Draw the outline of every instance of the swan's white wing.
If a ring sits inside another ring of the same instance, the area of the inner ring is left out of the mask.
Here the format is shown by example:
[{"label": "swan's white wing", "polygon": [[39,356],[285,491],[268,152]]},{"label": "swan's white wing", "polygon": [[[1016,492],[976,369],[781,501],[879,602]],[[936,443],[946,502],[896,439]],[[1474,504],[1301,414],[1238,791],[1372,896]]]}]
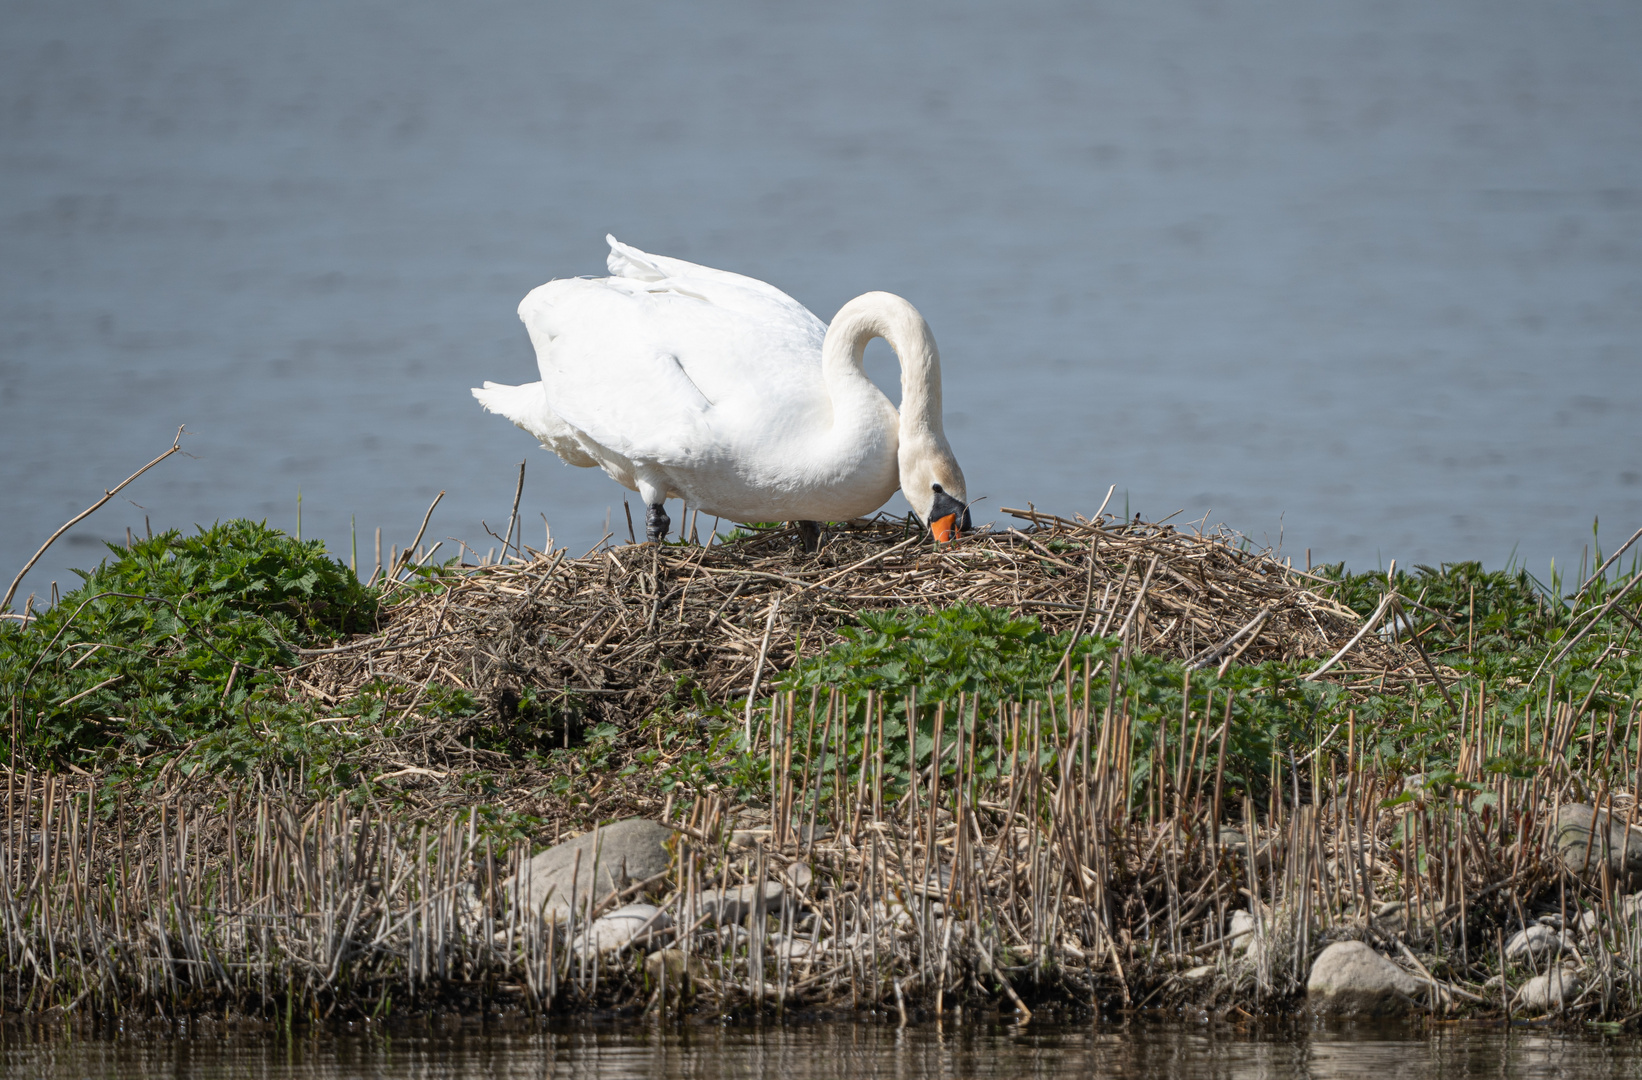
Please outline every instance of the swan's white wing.
[{"label": "swan's white wing", "polygon": [[813,339],[814,349],[819,350],[827,326],[822,321],[797,301],[776,287],[758,279],[673,258],[646,253],[607,235],[610,251],[606,264],[614,277],[643,286],[650,292],[668,291],[695,298],[775,329],[780,328],[795,341]]},{"label": "swan's white wing", "polygon": [[529,293],[519,311],[532,339],[547,398],[564,421],[600,446],[635,463],[694,464],[700,449],[714,442],[706,414],[713,403],[688,376],[677,359],[677,348],[647,310],[648,296],[632,296],[603,280],[568,279],[549,283]]},{"label": "swan's white wing", "polygon": [[775,439],[826,400],[820,374],[820,344],[825,328],[805,309],[773,288],[751,289],[739,275],[722,274],[720,280],[628,277],[558,280],[540,287],[527,296],[519,308],[536,350],[546,397],[556,415],[600,445],[638,464],[698,465],[761,433]]}]

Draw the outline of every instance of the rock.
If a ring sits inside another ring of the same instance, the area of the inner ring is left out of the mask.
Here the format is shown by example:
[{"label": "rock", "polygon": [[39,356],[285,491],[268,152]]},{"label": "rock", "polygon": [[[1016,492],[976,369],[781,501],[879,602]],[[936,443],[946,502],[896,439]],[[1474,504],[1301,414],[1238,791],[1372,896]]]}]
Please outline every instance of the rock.
[{"label": "rock", "polygon": [[[1219,829],[1220,845],[1224,853],[1241,864],[1246,862],[1249,857],[1249,841],[1245,828],[1223,825]],[[1270,867],[1273,847],[1270,839],[1261,840],[1257,829],[1255,833],[1254,860],[1259,869],[1264,870]]]},{"label": "rock", "polygon": [[1553,828],[1553,842],[1565,867],[1574,873],[1599,882],[1605,864],[1615,887],[1628,892],[1642,888],[1642,827],[1632,826],[1627,830],[1623,816],[1605,811],[1599,815],[1588,805],[1569,804],[1559,807]]},{"label": "rock", "polygon": [[796,890],[801,891],[805,890],[813,880],[813,871],[806,863],[799,861],[789,865],[783,873],[784,880]]},{"label": "rock", "polygon": [[1573,945],[1564,934],[1554,928],[1536,923],[1515,934],[1506,944],[1505,953],[1507,961],[1517,962],[1530,958],[1537,960],[1559,956],[1566,951],[1573,951]]},{"label": "rock", "polygon": [[775,882],[763,882],[762,889],[751,884],[723,889],[707,889],[696,895],[693,902],[684,907],[686,925],[693,925],[703,917],[720,925],[739,923],[755,910],[761,899],[765,913],[779,911],[784,893],[782,885]]},{"label": "rock", "polygon": [[1245,910],[1237,910],[1232,913],[1227,934],[1232,939],[1229,943],[1233,954],[1247,953],[1256,943],[1259,936],[1256,920],[1251,913]]},{"label": "rock", "polygon": [[763,843],[767,843],[772,835],[772,830],[766,826],[761,828],[748,828],[736,829],[731,833],[730,842],[730,847],[737,850],[745,850],[752,849]]},{"label": "rock", "polygon": [[646,973],[652,984],[657,984],[663,977],[664,971],[670,989],[677,989],[687,973],[691,979],[706,979],[710,971],[709,965],[698,957],[688,956],[682,949],[670,948],[651,953],[645,960]]},{"label": "rock", "polygon": [[1583,981],[1577,972],[1567,967],[1554,967],[1547,972],[1530,979],[1519,990],[1516,997],[1516,1007],[1530,1013],[1545,1013],[1560,1010],[1573,1001],[1584,989]]},{"label": "rock", "polygon": [[641,940],[654,933],[671,927],[673,921],[660,908],[649,904],[632,904],[620,908],[596,919],[584,937],[578,935],[577,948],[585,953],[606,953],[615,951],[637,940]]},{"label": "rock", "polygon": [[1199,985],[1212,981],[1216,974],[1217,968],[1212,964],[1206,964],[1190,968],[1182,973],[1180,979],[1189,985]]},{"label": "rock", "polygon": [[1392,901],[1379,904],[1373,916],[1374,927],[1384,933],[1393,934],[1402,932],[1408,929],[1408,914],[1405,905],[1401,902]]},{"label": "rock", "polygon": [[455,909],[458,922],[468,934],[476,934],[481,931],[486,913],[485,907],[478,894],[476,887],[470,882],[459,882],[456,888],[456,900]]},{"label": "rock", "polygon": [[875,906],[876,917],[881,924],[896,932],[909,932],[917,929],[913,918],[904,905],[897,901],[884,902],[880,900]]},{"label": "rock", "polygon": [[[677,949],[665,949],[651,954],[646,958],[645,969],[651,986],[659,988],[664,975],[666,981],[669,997],[683,989],[684,982],[700,983],[710,988],[715,987],[715,981],[720,973],[716,965]],[[722,973],[732,976],[729,985],[742,994],[752,995],[756,992],[765,999],[773,1001],[782,1000],[779,985],[761,981],[751,987],[735,978],[732,968]]]},{"label": "rock", "polygon": [[[590,888],[596,893],[595,903],[614,890],[666,871],[672,858],[667,845],[675,833],[669,828],[649,819],[634,818],[613,823],[559,844],[531,858],[516,877],[503,882],[504,895],[511,897],[516,886],[526,907],[549,919],[562,920],[567,916],[573,892],[580,908],[585,902]],[[577,881],[572,881],[578,851],[581,856]],[[595,861],[595,836],[598,848]]]},{"label": "rock", "polygon": [[815,942],[803,937],[784,938],[780,935],[772,935],[772,948],[774,956],[792,961],[804,959],[821,952],[825,946],[819,942]]},{"label": "rock", "polygon": [[1362,942],[1346,941],[1332,943],[1318,956],[1312,967],[1307,984],[1307,999],[1313,1010],[1322,1015],[1364,1017],[1383,1017],[1404,1014],[1416,1007],[1426,985]]}]

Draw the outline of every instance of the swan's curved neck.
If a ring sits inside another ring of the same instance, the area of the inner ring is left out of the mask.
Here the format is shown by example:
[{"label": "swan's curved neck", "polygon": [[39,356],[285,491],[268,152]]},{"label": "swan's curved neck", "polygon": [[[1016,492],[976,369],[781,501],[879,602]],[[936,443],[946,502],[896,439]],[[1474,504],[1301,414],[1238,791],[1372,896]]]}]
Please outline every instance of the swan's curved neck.
[{"label": "swan's curved neck", "polygon": [[864,378],[864,349],[872,339],[883,337],[896,353],[901,369],[900,436],[902,441],[931,439],[944,446],[939,352],[928,324],[912,304],[894,294],[875,292],[859,296],[842,307],[829,325],[823,346],[822,371],[830,389]]}]

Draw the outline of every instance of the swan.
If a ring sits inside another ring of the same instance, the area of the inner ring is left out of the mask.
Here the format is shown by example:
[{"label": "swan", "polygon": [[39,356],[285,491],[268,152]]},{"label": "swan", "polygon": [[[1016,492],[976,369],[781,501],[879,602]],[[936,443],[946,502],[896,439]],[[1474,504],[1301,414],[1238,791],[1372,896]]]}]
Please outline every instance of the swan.
[{"label": "swan", "polygon": [[[607,235],[609,277],[556,279],[529,292],[518,309],[535,351],[542,380],[517,387],[488,382],[471,393],[486,410],[509,419],[570,465],[598,468],[643,498],[647,541],[660,541],[671,527],[663,503],[669,497],[731,521],[836,521],[862,517],[882,506],[899,487],[938,542],[949,541],[969,526],[964,478],[943,431],[939,354],[930,327],[910,302],[887,292],[869,292],[844,304],[829,326],[776,287],[756,279],[638,250]],[[863,349],[878,336],[890,343],[903,369],[900,412],[864,373]]]}]

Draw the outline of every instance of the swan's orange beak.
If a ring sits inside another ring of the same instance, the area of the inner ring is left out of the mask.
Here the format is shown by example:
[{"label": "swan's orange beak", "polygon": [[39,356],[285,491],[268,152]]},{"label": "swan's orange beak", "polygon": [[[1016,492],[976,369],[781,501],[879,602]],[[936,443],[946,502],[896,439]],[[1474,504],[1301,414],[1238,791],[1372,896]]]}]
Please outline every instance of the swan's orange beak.
[{"label": "swan's orange beak", "polygon": [[932,484],[933,500],[926,520],[936,543],[947,543],[953,541],[964,531],[971,528],[969,512],[964,503],[945,492],[940,484]]}]

